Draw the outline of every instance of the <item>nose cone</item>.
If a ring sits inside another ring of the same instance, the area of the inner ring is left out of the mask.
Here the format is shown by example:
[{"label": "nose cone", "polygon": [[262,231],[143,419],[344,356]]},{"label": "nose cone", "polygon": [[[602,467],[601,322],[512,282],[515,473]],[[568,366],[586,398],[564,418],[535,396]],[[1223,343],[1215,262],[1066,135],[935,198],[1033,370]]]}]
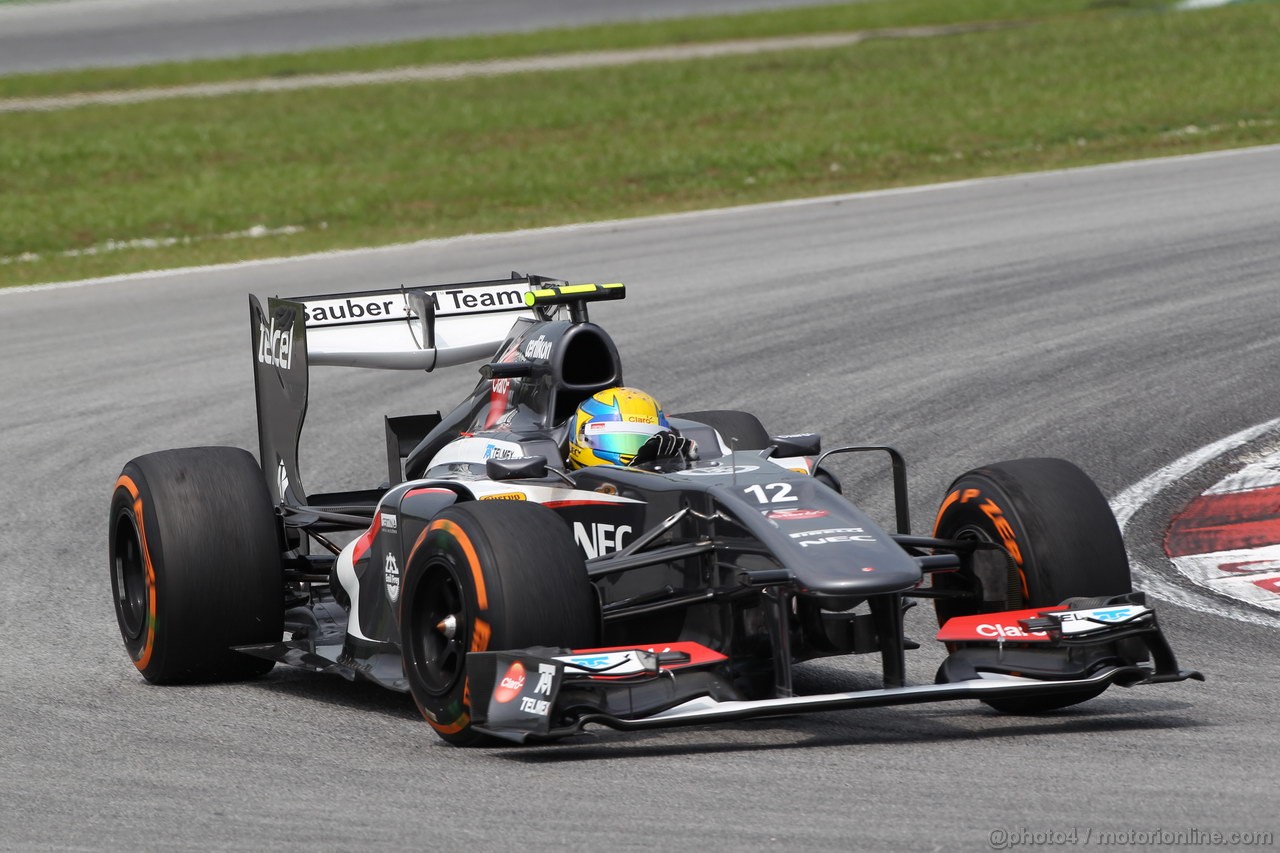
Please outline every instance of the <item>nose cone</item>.
[{"label": "nose cone", "polygon": [[892,540],[890,536],[867,518],[841,518],[838,523],[785,532],[786,546],[779,554],[803,590],[813,595],[839,597],[861,596],[906,591],[916,586],[923,576],[919,565]]},{"label": "nose cone", "polygon": [[[772,502],[763,506],[737,500],[731,489],[739,516],[747,520],[760,540],[789,571],[804,593],[845,599],[910,590],[920,583],[922,572],[917,562],[892,539],[891,535],[846,499],[812,478],[790,481],[785,496],[796,498],[786,503]],[[753,493],[752,488],[739,486],[737,492],[749,498]]]}]

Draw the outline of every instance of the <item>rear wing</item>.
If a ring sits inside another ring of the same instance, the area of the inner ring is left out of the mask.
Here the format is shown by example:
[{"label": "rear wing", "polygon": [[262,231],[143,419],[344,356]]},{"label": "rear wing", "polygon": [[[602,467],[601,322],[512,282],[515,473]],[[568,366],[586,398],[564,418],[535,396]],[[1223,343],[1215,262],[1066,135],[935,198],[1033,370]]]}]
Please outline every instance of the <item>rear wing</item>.
[{"label": "rear wing", "polygon": [[255,296],[249,296],[260,458],[269,490],[275,503],[299,507],[310,503],[298,471],[298,444],[307,406],[310,365],[328,365],[366,368],[431,370],[492,358],[520,318],[545,319],[550,309],[525,295],[565,286],[562,280],[513,273],[511,279],[268,299],[265,308]]},{"label": "rear wing", "polygon": [[507,280],[296,297],[291,300],[302,305],[307,341],[307,357],[310,364],[389,369],[431,370],[491,357],[519,317],[535,318],[535,311],[525,303],[525,294],[554,282],[537,276],[513,277]]}]

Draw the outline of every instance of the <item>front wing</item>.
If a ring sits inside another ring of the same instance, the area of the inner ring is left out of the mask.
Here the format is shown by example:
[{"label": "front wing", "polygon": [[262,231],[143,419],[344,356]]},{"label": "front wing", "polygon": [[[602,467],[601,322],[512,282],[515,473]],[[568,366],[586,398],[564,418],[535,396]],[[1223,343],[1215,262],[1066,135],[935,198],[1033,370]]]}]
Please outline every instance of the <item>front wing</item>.
[{"label": "front wing", "polygon": [[[997,700],[1089,694],[1116,683],[1123,687],[1204,678],[1199,672],[1179,669],[1150,608],[1132,606],[1121,621],[1109,620],[1106,612],[1091,610],[1030,610],[1000,615],[1005,625],[1014,619],[1036,636],[1026,643],[1010,642],[1003,635],[991,641],[976,639],[962,643],[953,654],[964,662],[951,670],[968,676],[944,683],[760,699],[739,699],[732,686],[732,663],[723,655],[694,643],[676,643],[660,647],[587,650],[537,649],[469,654],[469,685],[473,724],[477,731],[516,742],[550,741],[583,732],[590,723],[630,730],[724,722],[823,711],[965,699]],[[1059,654],[1064,662],[1088,660],[1087,671],[1073,672],[1071,667],[1047,668],[1035,675],[1016,671],[1027,658],[1016,653],[1021,650],[1041,656]],[[956,636],[957,628],[944,626],[939,637]],[[1081,649],[1094,649],[1096,654],[1080,658]],[[1087,623],[1088,630],[1072,629]]]}]

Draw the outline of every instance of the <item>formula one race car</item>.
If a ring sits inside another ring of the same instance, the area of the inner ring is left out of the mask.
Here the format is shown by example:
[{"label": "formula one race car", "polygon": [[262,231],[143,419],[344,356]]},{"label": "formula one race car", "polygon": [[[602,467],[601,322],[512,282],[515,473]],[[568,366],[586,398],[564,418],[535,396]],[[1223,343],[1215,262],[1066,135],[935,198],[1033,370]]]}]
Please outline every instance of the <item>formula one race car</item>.
[{"label": "formula one race car", "polygon": [[[970,697],[1003,711],[1028,714],[1086,701],[1113,684],[1129,686],[1202,677],[1179,668],[1151,609],[1131,585],[1125,550],[1115,519],[1099,490],[1079,468],[1059,459],[1026,459],[990,465],[962,474],[946,492],[930,537],[910,531],[904,462],[890,446],[845,446],[822,450],[818,434],[770,435],[750,413],[718,410],[684,413],[663,421],[682,449],[677,456],[634,454],[627,464],[572,466],[565,461],[576,412],[587,399],[623,384],[619,353],[605,330],[587,320],[590,301],[623,298],[622,284],[584,285],[515,274],[508,280],[267,300],[250,299],[260,459],[238,448],[201,447],[146,454],[125,465],[111,500],[109,548],[115,605],[125,645],[144,678],[157,683],[244,678],[264,674],[277,662],[369,681],[412,695],[428,722],[449,743],[550,740],[580,733],[590,724],[634,729]],[[297,466],[312,365],[431,370],[483,360],[476,391],[449,412],[386,418],[388,480],[375,489],[308,495]],[[885,454],[893,476],[897,531],[887,532],[843,495],[827,461],[851,452]],[[797,696],[792,669],[799,662],[830,655],[876,655],[883,688]],[[906,685],[903,614],[917,599],[933,600],[947,654],[934,683]]]}]

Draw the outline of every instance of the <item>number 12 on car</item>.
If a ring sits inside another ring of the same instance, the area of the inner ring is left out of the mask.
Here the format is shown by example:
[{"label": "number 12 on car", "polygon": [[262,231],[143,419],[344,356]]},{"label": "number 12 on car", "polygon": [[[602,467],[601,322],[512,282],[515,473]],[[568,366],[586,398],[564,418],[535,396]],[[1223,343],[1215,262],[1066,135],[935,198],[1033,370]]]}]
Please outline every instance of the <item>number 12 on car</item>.
[{"label": "number 12 on car", "polygon": [[744,493],[754,498],[759,504],[772,504],[797,501],[798,497],[791,494],[792,486],[788,483],[772,483],[768,484],[754,484],[743,488]]}]

